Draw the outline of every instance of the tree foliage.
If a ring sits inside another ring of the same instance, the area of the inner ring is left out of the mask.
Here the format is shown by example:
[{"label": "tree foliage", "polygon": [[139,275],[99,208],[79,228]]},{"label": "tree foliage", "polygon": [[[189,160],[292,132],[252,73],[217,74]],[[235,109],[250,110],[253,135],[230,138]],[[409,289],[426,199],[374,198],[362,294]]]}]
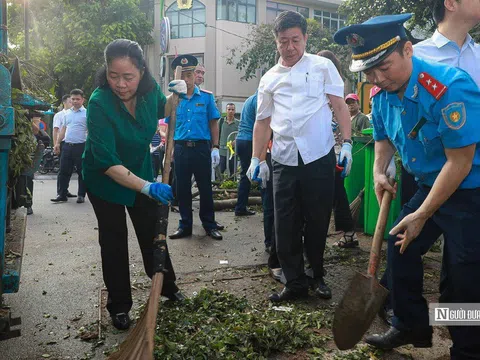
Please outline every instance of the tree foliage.
[{"label": "tree foliage", "polygon": [[13,27],[9,26],[9,41],[13,46],[12,52],[20,57],[24,70],[24,83],[28,82],[29,75],[36,79],[37,84],[27,84],[31,86],[37,86],[44,89],[54,91],[57,98],[74,88],[82,88],[88,95],[93,89],[95,72],[103,62],[103,52],[106,45],[111,41],[118,38],[125,38],[137,41],[141,46],[152,43],[151,33],[153,25],[146,13],[151,7],[145,8],[145,0],[81,0],[77,1],[61,0],[44,0],[42,1],[30,1],[30,59],[25,62],[24,30],[18,23],[23,24],[24,19],[18,5],[11,4],[8,12],[9,24],[15,24]]},{"label": "tree foliage", "polygon": [[[239,47],[231,48],[229,56],[227,58],[227,63],[235,65],[237,69],[244,72],[241,80],[248,80],[257,76],[257,69],[266,70],[275,65],[276,45],[273,33],[273,24],[262,24],[258,26],[253,26],[248,38],[250,40],[244,40]],[[315,54],[322,50],[331,50],[339,59],[342,66],[342,71],[344,75],[348,75],[349,51],[346,47],[337,44],[333,42],[333,34],[328,30],[323,28],[321,24],[315,20],[311,19],[307,19],[308,26],[307,30],[308,38],[306,52]]]}]

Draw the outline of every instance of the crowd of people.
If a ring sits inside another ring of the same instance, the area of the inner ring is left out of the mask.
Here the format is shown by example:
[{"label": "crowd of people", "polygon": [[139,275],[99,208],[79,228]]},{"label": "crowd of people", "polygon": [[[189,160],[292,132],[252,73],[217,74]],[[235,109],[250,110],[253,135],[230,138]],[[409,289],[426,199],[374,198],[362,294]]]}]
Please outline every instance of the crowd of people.
[{"label": "crowd of people", "polygon": [[[440,301],[451,303],[480,303],[480,290],[472,285],[480,280],[480,244],[474,227],[480,211],[480,129],[474,119],[479,110],[480,82],[479,48],[467,33],[480,21],[480,5],[477,1],[434,0],[433,14],[438,27],[433,37],[413,46],[403,26],[412,14],[386,15],[340,29],[333,40],[352,49],[351,72],[363,72],[375,88],[371,91],[372,111],[370,118],[360,111],[360,100],[357,94],[346,94],[338,58],[329,51],[307,54],[307,21],[301,14],[291,11],[280,12],[274,23],[274,34],[278,52],[276,64],[262,76],[257,91],[245,101],[239,121],[235,117],[235,103],[226,104],[226,116],[222,118],[211,92],[202,88],[206,69],[192,55],[178,55],[172,63],[172,69],[181,66],[181,79],[169,82],[168,91],[179,96],[174,133],[173,184],[157,182],[165,153],[165,143],[172,112],[173,97],[164,95],[149,72],[140,45],[128,40],[115,40],[105,48],[105,64],[97,74],[97,86],[85,110],[82,90],[75,89],[62,99],[64,110],[55,116],[53,140],[56,152],[61,154],[61,165],[55,202],[67,202],[69,179],[75,167],[79,177],[78,204],[88,195],[97,217],[104,279],[109,295],[107,307],[117,328],[126,329],[130,324],[129,311],[132,305],[128,260],[126,209],[133,223],[142,254],[146,273],[153,277],[153,244],[158,202],[165,204],[177,201],[181,219],[170,240],[192,235],[192,181],[194,177],[200,194],[200,220],[207,235],[216,240],[222,240],[221,225],[216,222],[213,204],[212,179],[236,174],[235,161],[237,156],[241,167],[235,216],[255,215],[247,206],[251,182],[260,184],[263,204],[265,250],[270,254],[268,263],[274,277],[284,279],[285,287],[268,298],[275,303],[308,297],[310,288],[318,298],[330,299],[333,293],[325,280],[324,254],[332,210],[341,237],[334,245],[345,248],[359,246],[343,182],[352,168],[352,136],[360,136],[363,129],[373,126],[375,145],[374,180],[377,199],[380,204],[385,191],[395,194],[397,189],[388,182],[398,174],[392,157],[396,151],[402,161],[402,182],[414,185],[402,192],[404,206],[389,235],[387,267],[381,283],[391,291],[383,310],[391,312],[390,327],[386,333],[368,336],[366,341],[379,348],[389,349],[408,344],[421,347],[432,347],[432,328],[429,323],[427,303],[422,295],[423,275],[422,257],[442,233],[445,238]],[[452,359],[478,359],[480,327],[450,326]],[[184,298],[175,282],[175,273],[167,250],[166,276],[162,294],[175,302]],[[305,273],[305,259],[309,262],[310,274]]]}]

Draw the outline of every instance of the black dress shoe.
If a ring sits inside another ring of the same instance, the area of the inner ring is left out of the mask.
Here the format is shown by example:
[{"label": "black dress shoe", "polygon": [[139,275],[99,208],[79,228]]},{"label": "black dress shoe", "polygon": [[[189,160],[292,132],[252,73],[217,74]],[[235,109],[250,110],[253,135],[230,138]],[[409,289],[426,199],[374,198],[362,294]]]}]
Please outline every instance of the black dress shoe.
[{"label": "black dress shoe", "polygon": [[76,195],[75,195],[69,192],[68,191],[66,196],[69,198],[74,198],[78,196]]},{"label": "black dress shoe", "polygon": [[332,297],[331,289],[327,286],[323,278],[317,280],[314,286],[314,291],[317,296],[323,299],[331,299]]},{"label": "black dress shoe", "polygon": [[255,213],[257,212],[253,211],[246,209],[246,210],[238,212],[236,210],[235,215],[236,216],[249,216],[257,214]]},{"label": "black dress shoe", "polygon": [[176,292],[172,294],[164,294],[163,296],[167,297],[170,301],[177,302],[182,302],[185,300],[185,296],[179,291]]},{"label": "black dress shoe", "polygon": [[217,230],[220,230],[221,231],[225,229],[225,226],[222,225],[218,223],[216,223],[217,225]]},{"label": "black dress shoe", "polygon": [[427,328],[420,331],[401,331],[392,326],[385,334],[376,334],[367,336],[365,340],[368,344],[372,345],[380,349],[389,350],[405,345],[411,344],[415,347],[422,348],[427,348],[432,347],[432,328]]},{"label": "black dress shoe", "polygon": [[170,239],[178,239],[186,237],[191,235],[193,230],[189,229],[178,228],[176,232],[169,236]]},{"label": "black dress shoe", "polygon": [[282,291],[279,293],[274,293],[269,296],[269,300],[275,303],[277,303],[304,298],[308,296],[308,289],[304,289],[299,291],[295,291],[291,290],[286,287],[284,287]]},{"label": "black dress shoe", "polygon": [[78,196],[77,199],[76,203],[84,203],[85,201],[84,197],[82,196]]},{"label": "black dress shoe", "polygon": [[27,215],[32,215],[33,214],[33,210],[32,207],[27,207]]},{"label": "black dress shoe", "polygon": [[111,315],[112,321],[113,326],[118,329],[121,330],[125,330],[129,328],[130,326],[131,321],[128,314],[126,313],[117,313],[119,314]]},{"label": "black dress shoe", "polygon": [[222,240],[223,238],[222,234],[216,229],[209,229],[207,230],[206,231],[208,236],[209,236],[215,240]]},{"label": "black dress shoe", "polygon": [[55,198],[50,200],[53,202],[57,202],[55,203],[62,202],[67,202],[68,200],[69,199],[65,196],[66,197],[58,196]]}]

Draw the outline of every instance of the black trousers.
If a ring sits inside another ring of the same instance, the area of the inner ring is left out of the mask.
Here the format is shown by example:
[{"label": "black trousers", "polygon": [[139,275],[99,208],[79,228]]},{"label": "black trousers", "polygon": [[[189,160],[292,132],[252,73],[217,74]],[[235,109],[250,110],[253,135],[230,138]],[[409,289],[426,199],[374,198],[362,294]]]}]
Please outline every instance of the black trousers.
[{"label": "black trousers", "polygon": [[[276,245],[278,258],[286,278],[287,282],[286,286],[292,290],[297,291],[308,287],[308,282],[304,270],[303,245],[315,278],[323,278],[323,259],[330,218],[333,204],[335,155],[333,147],[329,154],[305,166],[299,154],[299,166],[285,166],[273,160],[273,183]],[[305,219],[304,245],[302,243],[301,230]]]},{"label": "black trousers", "polygon": [[193,224],[192,207],[192,174],[194,175],[200,194],[200,211],[199,215],[203,226],[206,230],[216,229],[217,225],[215,221],[213,202],[213,195],[211,181],[211,152],[209,143],[196,143],[196,147],[188,147],[185,145],[177,143],[174,148],[175,160],[175,171],[177,187],[177,196],[181,218],[179,227],[185,229],[191,229]]},{"label": "black trousers", "polygon": [[[57,195],[61,194],[60,193],[60,176],[57,176]],[[62,141],[60,144],[60,154],[63,152],[63,148],[65,143],[65,141]],[[68,191],[68,185],[67,187],[67,193]],[[60,157],[61,160],[61,154]]]},{"label": "black trousers", "polygon": [[59,196],[66,197],[68,190],[70,179],[73,172],[73,169],[75,165],[78,176],[78,191],[77,195],[80,196],[85,197],[86,191],[85,186],[83,181],[82,170],[82,157],[85,147],[85,143],[71,144],[73,143],[65,143],[61,152],[60,167],[60,171],[58,176],[59,184]]},{"label": "black trousers", "polygon": [[227,163],[228,161],[229,174],[230,176],[233,175],[234,171],[234,164],[235,154],[229,161],[228,156],[226,156],[220,155],[220,172],[222,175],[225,171],[227,167]]},{"label": "black trousers", "polygon": [[159,172],[162,167],[162,162],[163,158],[160,157],[160,154],[151,153],[152,166],[154,179],[156,181],[157,178],[159,174]]},{"label": "black trousers", "polygon": [[[98,224],[99,240],[101,251],[103,278],[109,294],[107,309],[111,314],[128,313],[132,306],[132,299],[130,281],[128,243],[128,234],[125,209],[124,205],[115,204],[104,200],[94,195],[88,190],[88,196],[96,214]],[[134,227],[142,255],[145,271],[150,278],[154,276],[153,246],[157,217],[157,203],[144,195],[138,193],[133,207],[126,207]],[[167,248],[166,265],[166,271],[162,291],[163,295],[172,294],[179,291],[175,283],[176,278]]]},{"label": "black trousers", "polygon": [[235,212],[243,212],[247,210],[248,198],[251,186],[250,180],[247,178],[246,173],[250,165],[252,154],[253,147],[252,146],[252,141],[244,140],[237,140],[237,150],[241,165],[241,176],[238,187],[238,194],[237,203],[235,208]]},{"label": "black trousers", "polygon": [[344,185],[344,178],[341,177],[341,172],[335,171],[335,180],[334,203],[333,202],[335,226],[336,231],[341,231],[348,232],[354,230],[354,224],[346,192]]}]

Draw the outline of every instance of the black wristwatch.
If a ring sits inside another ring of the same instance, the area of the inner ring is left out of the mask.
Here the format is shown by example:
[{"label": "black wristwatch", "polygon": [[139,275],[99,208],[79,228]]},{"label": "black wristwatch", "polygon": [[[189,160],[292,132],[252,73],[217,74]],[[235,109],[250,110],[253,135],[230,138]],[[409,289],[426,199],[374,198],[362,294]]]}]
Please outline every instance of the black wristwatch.
[{"label": "black wristwatch", "polygon": [[353,143],[351,139],[345,139],[344,138],[343,143],[348,143],[352,145]]}]

